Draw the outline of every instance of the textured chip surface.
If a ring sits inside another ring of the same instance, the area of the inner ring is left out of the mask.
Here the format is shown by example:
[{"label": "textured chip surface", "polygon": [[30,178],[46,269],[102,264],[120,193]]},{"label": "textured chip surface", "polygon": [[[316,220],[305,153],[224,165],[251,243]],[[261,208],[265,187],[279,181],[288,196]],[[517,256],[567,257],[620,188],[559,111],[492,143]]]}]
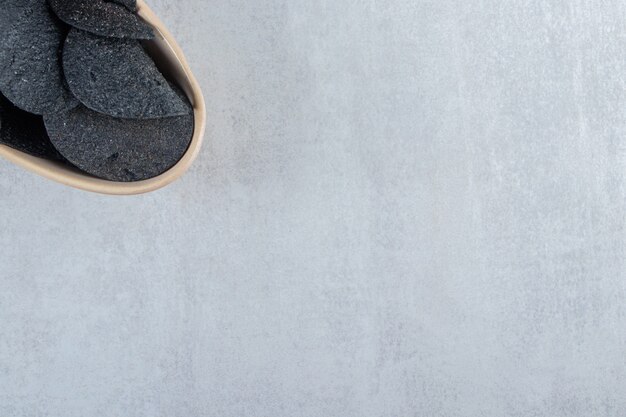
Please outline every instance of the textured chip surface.
[{"label": "textured chip surface", "polygon": [[128,182],[143,180],[154,177],[166,171],[178,162],[186,151],[193,135],[194,123],[193,114],[189,105],[187,115],[181,116],[147,120],[120,119],[100,114],[80,105],[72,109],[45,116],[45,123],[52,142],[56,148],[69,162],[88,174],[111,181]]},{"label": "textured chip surface", "polygon": [[24,111],[17,108],[4,97],[0,95],[0,143],[29,154],[39,157],[56,160],[63,160],[61,156],[53,146],[48,137],[42,117]]},{"label": "textured chip surface", "polygon": [[187,106],[169,85],[152,60],[137,40],[104,38],[76,29],[72,29],[66,39],[63,54],[63,66],[66,80],[72,93],[89,109],[115,117],[140,119],[165,117],[183,115],[188,112]]},{"label": "textured chip surface", "polygon": [[152,28],[132,11],[128,7],[130,2],[109,2],[102,0],[48,0],[53,11],[62,21],[76,28],[102,36],[119,38],[142,39],[151,39],[155,36]]},{"label": "textured chip surface", "polygon": [[0,35],[3,36],[7,33],[13,24],[20,11],[24,6],[28,5],[29,0],[3,0],[0,4]]},{"label": "textured chip surface", "polygon": [[67,94],[63,81],[59,51],[62,44],[66,29],[50,12],[48,6],[44,0],[22,0],[25,2],[16,8],[18,12],[6,10],[13,23],[0,39],[0,92],[14,104],[23,110],[36,114],[42,114],[50,110],[61,96]]},{"label": "textured chip surface", "polygon": [[136,10],[137,8],[137,4],[136,0],[109,0],[109,1],[123,5],[129,9],[132,10]]}]

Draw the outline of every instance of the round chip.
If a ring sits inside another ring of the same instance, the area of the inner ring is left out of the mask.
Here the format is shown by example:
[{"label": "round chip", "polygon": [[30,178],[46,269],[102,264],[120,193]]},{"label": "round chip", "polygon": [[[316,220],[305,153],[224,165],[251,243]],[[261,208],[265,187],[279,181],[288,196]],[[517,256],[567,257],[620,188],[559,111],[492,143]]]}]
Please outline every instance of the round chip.
[{"label": "round chip", "polygon": [[26,0],[15,8],[8,7],[3,13],[3,19],[13,19],[12,25],[0,38],[0,92],[14,104],[18,107],[28,112],[40,115],[52,109],[57,101],[67,93],[64,86],[59,53],[65,34],[65,29],[61,23],[50,14],[47,4],[41,0]]},{"label": "round chip", "polygon": [[88,174],[111,181],[128,182],[149,179],[165,172],[179,161],[186,151],[193,135],[194,125],[193,113],[188,106],[188,115],[150,120],[117,119],[95,112],[81,105],[71,109],[44,116],[47,130],[53,145],[69,162]]},{"label": "round chip", "polygon": [[145,119],[185,115],[188,111],[185,104],[159,71],[138,40],[104,38],[73,28],[66,39],[63,54],[63,66],[66,80],[73,95],[88,108],[101,113],[120,118]]},{"label": "round chip", "polygon": [[126,1],[109,2],[102,0],[48,0],[53,11],[62,21],[72,26],[101,36],[119,38],[142,39],[151,39],[155,36],[152,28],[125,5],[132,7],[132,2]]}]

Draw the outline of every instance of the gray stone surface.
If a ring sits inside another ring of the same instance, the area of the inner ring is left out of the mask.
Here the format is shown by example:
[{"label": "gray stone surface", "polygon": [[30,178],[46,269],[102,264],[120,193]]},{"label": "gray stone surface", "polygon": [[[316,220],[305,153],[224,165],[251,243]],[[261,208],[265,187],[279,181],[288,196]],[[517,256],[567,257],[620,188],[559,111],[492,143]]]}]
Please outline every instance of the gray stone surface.
[{"label": "gray stone surface", "polygon": [[208,143],[188,176],[165,190],[141,197],[111,198],[73,191],[0,162],[0,416],[193,416],[550,416],[622,416],[626,414],[626,182],[626,4],[622,1],[404,1],[259,1],[154,0],[151,4],[179,38],[205,90],[209,108]]}]

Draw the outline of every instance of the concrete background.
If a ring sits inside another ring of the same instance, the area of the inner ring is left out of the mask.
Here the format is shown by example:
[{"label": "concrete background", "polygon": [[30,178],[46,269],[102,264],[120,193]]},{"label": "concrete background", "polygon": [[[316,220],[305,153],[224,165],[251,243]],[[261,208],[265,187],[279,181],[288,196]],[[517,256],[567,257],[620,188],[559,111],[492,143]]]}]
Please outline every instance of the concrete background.
[{"label": "concrete background", "polygon": [[190,173],[174,186],[150,195],[128,198],[96,196],[64,188],[0,161],[0,416],[148,416],[321,416],[626,416],[626,58],[626,4],[621,0],[416,1],[402,0],[214,0],[151,0],[151,4],[180,40],[203,86],[209,104],[208,144]]}]

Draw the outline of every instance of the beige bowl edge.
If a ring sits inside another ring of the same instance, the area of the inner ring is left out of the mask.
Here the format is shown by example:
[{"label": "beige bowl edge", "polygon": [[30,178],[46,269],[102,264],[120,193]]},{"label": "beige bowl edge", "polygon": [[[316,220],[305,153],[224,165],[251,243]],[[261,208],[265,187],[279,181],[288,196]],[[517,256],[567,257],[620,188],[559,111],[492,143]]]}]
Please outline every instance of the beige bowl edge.
[{"label": "beige bowl edge", "polygon": [[172,60],[169,64],[177,66],[178,74],[175,80],[185,91],[193,106],[194,114],[194,135],[186,152],[179,162],[163,174],[147,180],[125,183],[108,181],[91,177],[57,163],[23,153],[4,145],[0,145],[0,156],[13,163],[29,171],[49,179],[68,186],[90,192],[112,195],[134,195],[146,193],[157,190],[170,184],[182,176],[189,168],[199,153],[204,137],[206,125],[206,105],[199,85],[192,72],[180,47],[165,26],[143,0],[138,0],[138,14],[156,29],[158,41],[158,48]]}]

